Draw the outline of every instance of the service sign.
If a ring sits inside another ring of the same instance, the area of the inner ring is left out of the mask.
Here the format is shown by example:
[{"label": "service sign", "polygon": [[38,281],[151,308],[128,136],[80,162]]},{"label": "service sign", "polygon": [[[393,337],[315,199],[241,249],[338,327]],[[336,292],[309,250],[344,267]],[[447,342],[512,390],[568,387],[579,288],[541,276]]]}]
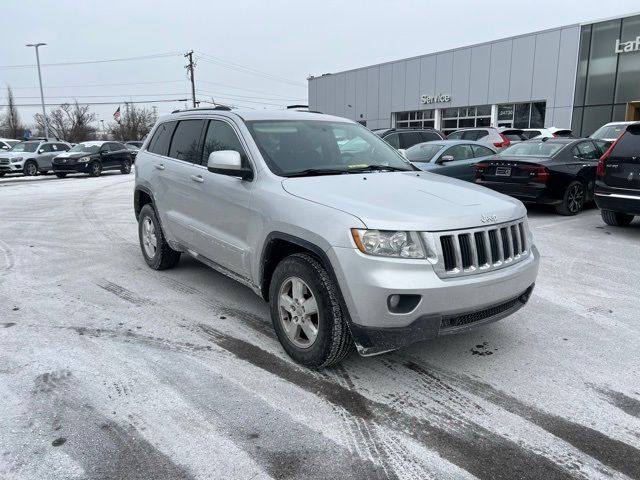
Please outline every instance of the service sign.
[{"label": "service sign", "polygon": [[440,94],[432,96],[426,95],[421,95],[421,102],[422,104],[445,103],[451,102],[451,96],[447,94]]}]

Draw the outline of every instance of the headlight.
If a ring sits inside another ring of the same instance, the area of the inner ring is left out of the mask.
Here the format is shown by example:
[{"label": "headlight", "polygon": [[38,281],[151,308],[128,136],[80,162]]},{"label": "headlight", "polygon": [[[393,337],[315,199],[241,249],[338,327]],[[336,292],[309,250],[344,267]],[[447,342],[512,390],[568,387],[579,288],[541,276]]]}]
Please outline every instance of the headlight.
[{"label": "headlight", "polygon": [[11,159],[11,163],[17,163],[22,161],[23,159],[23,157],[16,157]]},{"label": "headlight", "polygon": [[395,231],[363,230],[353,228],[351,231],[353,238],[359,250],[366,254],[378,256],[404,258],[422,259],[427,258],[424,246],[417,232]]},{"label": "headlight", "polygon": [[86,156],[78,159],[78,162],[82,162],[83,163],[88,162],[92,159],[91,158],[90,156]]}]

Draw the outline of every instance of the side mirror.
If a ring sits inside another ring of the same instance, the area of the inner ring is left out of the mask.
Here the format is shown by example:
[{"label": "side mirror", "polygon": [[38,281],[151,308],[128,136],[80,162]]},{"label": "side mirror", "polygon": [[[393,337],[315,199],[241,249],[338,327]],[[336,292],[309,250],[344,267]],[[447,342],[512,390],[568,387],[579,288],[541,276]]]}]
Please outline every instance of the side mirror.
[{"label": "side mirror", "polygon": [[250,168],[242,167],[242,160],[239,152],[232,150],[222,150],[212,152],[209,156],[207,164],[207,168],[210,172],[223,175],[238,177],[244,180],[251,180],[253,177],[253,172]]},{"label": "side mirror", "polygon": [[443,164],[454,160],[454,157],[451,155],[445,155],[441,157],[436,161],[436,164],[442,165]]},{"label": "side mirror", "polygon": [[39,154],[43,154],[44,153],[44,149],[38,149],[37,153]]},{"label": "side mirror", "polygon": [[1,146],[3,147],[0,147],[2,150],[9,150],[9,147],[5,145]]}]

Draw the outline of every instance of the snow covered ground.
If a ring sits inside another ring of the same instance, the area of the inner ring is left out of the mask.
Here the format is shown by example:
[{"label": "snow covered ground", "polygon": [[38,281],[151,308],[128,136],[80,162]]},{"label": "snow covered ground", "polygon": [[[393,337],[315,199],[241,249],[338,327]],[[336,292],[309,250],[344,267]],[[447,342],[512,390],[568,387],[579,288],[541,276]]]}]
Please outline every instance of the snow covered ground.
[{"label": "snow covered ground", "polygon": [[568,219],[544,209],[531,209],[530,220],[543,259],[532,302],[514,316],[470,333],[429,341],[399,352],[365,359],[353,353],[341,366],[318,373],[296,366],[283,352],[271,328],[267,305],[248,289],[185,256],[175,270],[151,271],[141,257],[132,205],[133,175],[107,174],[100,178],[10,177],[0,178],[0,479],[234,479],[261,478],[466,479],[640,478],[640,315],[638,305],[640,277],[640,221],[625,230],[605,226],[594,208]]}]

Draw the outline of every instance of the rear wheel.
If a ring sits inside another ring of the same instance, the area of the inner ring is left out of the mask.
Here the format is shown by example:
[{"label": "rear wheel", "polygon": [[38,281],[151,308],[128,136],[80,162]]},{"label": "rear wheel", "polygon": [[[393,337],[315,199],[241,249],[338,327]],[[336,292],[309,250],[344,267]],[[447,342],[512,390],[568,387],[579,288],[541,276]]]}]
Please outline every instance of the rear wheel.
[{"label": "rear wheel", "polygon": [[616,226],[626,226],[630,224],[634,219],[634,215],[625,214],[608,210],[601,210],[601,216],[603,220],[607,225]]},{"label": "rear wheel", "polygon": [[97,160],[92,162],[89,166],[89,175],[93,177],[97,177],[101,175],[102,169],[102,164],[98,161]]},{"label": "rear wheel", "polygon": [[279,263],[273,274],[269,291],[270,310],[274,328],[283,347],[292,359],[308,367],[319,369],[340,362],[351,350],[353,343],[345,315],[340,307],[337,288],[320,262],[309,254],[300,253],[289,256]]},{"label": "rear wheel", "polygon": [[120,170],[122,174],[129,174],[131,171],[131,161],[129,160],[125,160],[122,164]]},{"label": "rear wheel", "polygon": [[556,213],[563,215],[570,216],[578,214],[583,208],[585,199],[586,191],[584,184],[577,180],[573,180],[568,186],[564,194],[562,202],[556,206]]},{"label": "rear wheel", "polygon": [[61,178],[65,178],[67,175],[67,173],[55,173],[56,177]]},{"label": "rear wheel", "polygon": [[32,161],[27,161],[24,166],[24,175],[27,176],[36,176],[38,172],[37,162],[30,160]]},{"label": "rear wheel", "polygon": [[152,268],[156,270],[163,270],[173,267],[178,263],[181,253],[172,249],[169,245],[165,238],[153,207],[150,203],[143,206],[139,215],[139,238],[143,256],[147,264]]}]

